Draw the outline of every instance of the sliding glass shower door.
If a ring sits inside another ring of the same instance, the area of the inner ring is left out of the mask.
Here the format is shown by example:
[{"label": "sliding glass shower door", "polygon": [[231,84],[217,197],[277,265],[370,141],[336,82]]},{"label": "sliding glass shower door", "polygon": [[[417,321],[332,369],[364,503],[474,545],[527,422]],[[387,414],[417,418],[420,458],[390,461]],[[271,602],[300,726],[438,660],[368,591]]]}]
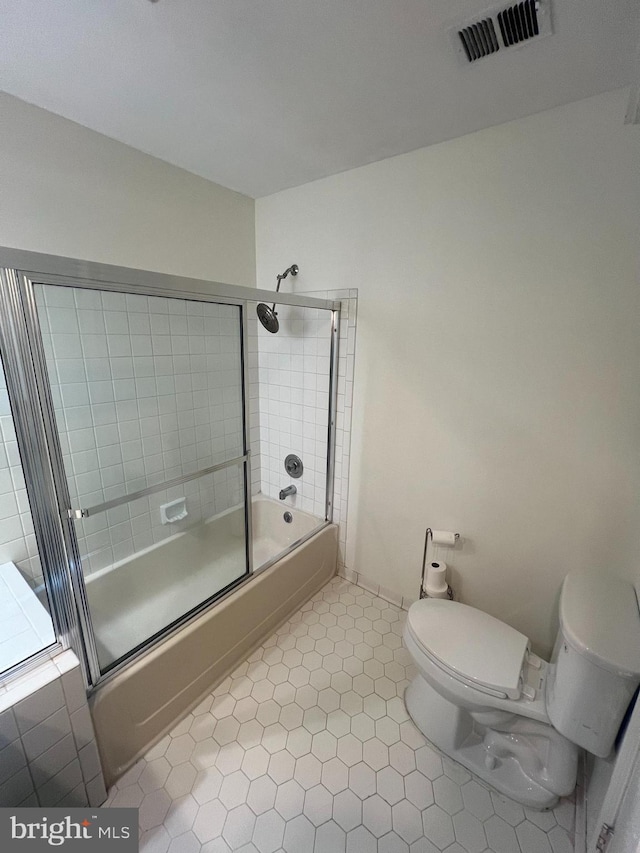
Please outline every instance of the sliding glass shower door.
[{"label": "sliding glass shower door", "polygon": [[90,651],[102,674],[237,582],[251,570],[246,540],[249,521],[246,435],[243,398],[242,307],[236,304],[123,292],[105,288],[34,283],[33,292],[61,458],[59,493],[75,533],[70,538],[93,647]]}]

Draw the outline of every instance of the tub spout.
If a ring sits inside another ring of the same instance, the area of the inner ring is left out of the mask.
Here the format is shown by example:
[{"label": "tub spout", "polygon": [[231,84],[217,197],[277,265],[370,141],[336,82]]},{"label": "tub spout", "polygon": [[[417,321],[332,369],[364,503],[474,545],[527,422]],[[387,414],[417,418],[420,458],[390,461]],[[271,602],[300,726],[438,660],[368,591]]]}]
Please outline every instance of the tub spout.
[{"label": "tub spout", "polygon": [[297,492],[295,485],[290,485],[279,491],[279,499],[284,500],[287,496],[291,495],[295,495]]}]

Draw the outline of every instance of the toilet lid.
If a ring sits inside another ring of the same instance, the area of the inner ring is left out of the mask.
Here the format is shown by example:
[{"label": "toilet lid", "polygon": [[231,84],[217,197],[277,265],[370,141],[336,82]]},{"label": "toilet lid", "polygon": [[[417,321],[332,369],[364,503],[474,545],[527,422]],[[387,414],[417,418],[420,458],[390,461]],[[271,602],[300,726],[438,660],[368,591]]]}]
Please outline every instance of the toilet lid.
[{"label": "toilet lid", "polygon": [[411,606],[408,613],[407,623],[414,637],[431,657],[455,677],[516,699],[521,695],[520,678],[528,643],[527,637],[486,613],[458,602],[436,599],[422,599]]}]

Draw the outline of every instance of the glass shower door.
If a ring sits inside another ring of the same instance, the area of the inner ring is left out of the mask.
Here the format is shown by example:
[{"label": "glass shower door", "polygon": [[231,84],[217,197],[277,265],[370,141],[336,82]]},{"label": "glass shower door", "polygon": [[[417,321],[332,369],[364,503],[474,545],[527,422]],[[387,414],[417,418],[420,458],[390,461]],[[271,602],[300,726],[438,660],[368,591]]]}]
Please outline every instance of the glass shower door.
[{"label": "glass shower door", "polygon": [[81,570],[99,670],[103,674],[179,621],[242,579],[250,569],[247,550],[247,465],[243,396],[242,321],[241,306],[179,298],[126,293],[106,289],[34,284],[34,293],[63,463],[70,519],[75,531],[76,562]]}]

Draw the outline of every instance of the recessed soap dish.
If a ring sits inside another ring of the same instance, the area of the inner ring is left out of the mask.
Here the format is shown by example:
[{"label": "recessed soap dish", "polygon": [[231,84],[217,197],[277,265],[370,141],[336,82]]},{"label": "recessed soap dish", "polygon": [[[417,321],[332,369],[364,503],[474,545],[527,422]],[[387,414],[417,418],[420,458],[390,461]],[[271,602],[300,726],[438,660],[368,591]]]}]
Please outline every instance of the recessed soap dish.
[{"label": "recessed soap dish", "polygon": [[164,525],[179,521],[187,517],[188,513],[185,496],[160,506],[160,511],[161,523]]}]

